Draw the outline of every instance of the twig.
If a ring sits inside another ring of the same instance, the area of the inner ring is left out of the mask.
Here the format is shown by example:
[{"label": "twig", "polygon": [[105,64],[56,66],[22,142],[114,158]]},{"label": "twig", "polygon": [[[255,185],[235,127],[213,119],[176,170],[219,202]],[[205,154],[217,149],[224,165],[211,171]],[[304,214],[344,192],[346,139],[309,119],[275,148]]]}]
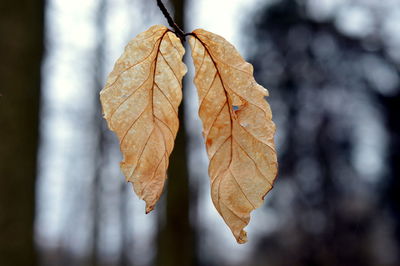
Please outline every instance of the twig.
[{"label": "twig", "polygon": [[186,35],[182,29],[175,23],[168,11],[164,5],[161,0],[156,0],[159,8],[168,22],[169,26],[173,28],[175,30],[175,34],[182,40],[183,43],[185,41],[185,37]]}]

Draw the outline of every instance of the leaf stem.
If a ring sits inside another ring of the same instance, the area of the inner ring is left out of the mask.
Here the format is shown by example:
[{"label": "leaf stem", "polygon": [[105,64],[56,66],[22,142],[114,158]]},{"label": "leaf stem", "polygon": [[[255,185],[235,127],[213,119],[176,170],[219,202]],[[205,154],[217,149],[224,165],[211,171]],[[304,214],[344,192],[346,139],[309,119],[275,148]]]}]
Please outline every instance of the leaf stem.
[{"label": "leaf stem", "polygon": [[183,42],[185,41],[185,37],[187,34],[176,24],[171,16],[165,6],[161,0],[156,0],[158,6],[161,11],[166,19],[167,19],[169,26],[173,28],[175,33],[181,40]]}]

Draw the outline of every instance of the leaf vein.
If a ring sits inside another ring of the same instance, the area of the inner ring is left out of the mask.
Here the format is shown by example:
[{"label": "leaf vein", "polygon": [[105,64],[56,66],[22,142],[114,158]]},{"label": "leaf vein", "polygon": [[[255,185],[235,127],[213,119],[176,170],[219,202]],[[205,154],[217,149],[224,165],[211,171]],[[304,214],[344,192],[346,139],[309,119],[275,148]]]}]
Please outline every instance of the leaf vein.
[{"label": "leaf vein", "polygon": [[236,138],[233,137],[233,141],[235,141],[235,142],[238,146],[245,154],[248,158],[252,161],[260,175],[264,177],[271,186],[272,186],[272,184],[268,179],[261,171],[261,170],[255,161],[241,145],[236,139]]},{"label": "leaf vein", "polygon": [[220,202],[235,216],[245,224],[247,225],[248,223],[249,222],[245,220],[237,214],[226,204],[222,201]]},{"label": "leaf vein", "polygon": [[216,121],[222,112],[224,108],[227,104],[226,100],[224,104],[224,106],[223,104],[221,108],[218,112],[216,116],[211,124],[209,128],[206,137],[205,135],[205,139],[208,139],[208,136],[210,132]]},{"label": "leaf vein", "polygon": [[159,52],[161,55],[163,59],[166,63],[167,65],[170,69],[173,74],[173,75],[178,83],[181,88],[182,86],[181,82],[176,75],[175,71],[174,70],[166,59],[162,52],[161,53],[161,49]]},{"label": "leaf vein", "polygon": [[211,83],[206,92],[200,104],[199,105],[199,110],[201,109],[204,101],[211,89],[215,81],[217,76],[217,72],[216,72]]},{"label": "leaf vein", "polygon": [[138,157],[137,163],[136,164],[131,174],[128,179],[129,181],[135,172],[137,168],[140,163],[140,161],[144,152],[144,150],[145,150],[150,138],[154,131],[154,127],[155,129],[154,125],[144,145],[143,146],[143,147]]},{"label": "leaf vein", "polygon": [[175,113],[176,117],[178,117],[178,114],[176,110],[171,101],[159,86],[157,82],[154,82],[154,84],[157,88],[163,95],[168,102],[172,108],[174,113]]},{"label": "leaf vein", "polygon": [[104,88],[103,91],[107,90],[108,89],[114,85],[119,79],[122,75],[122,74],[138,65],[142,63],[152,55],[157,45],[157,41],[152,48],[151,52],[144,58],[138,62],[128,67],[119,73],[115,80],[109,85]]},{"label": "leaf vein", "polygon": [[228,168],[234,180],[237,184],[239,188],[239,189],[242,193],[246,199],[250,204],[253,208],[253,209],[257,209],[256,208],[253,203],[249,200],[246,194],[246,192],[245,194],[240,184],[237,180],[237,179],[233,173],[233,172],[230,167],[230,165]]},{"label": "leaf vein", "polygon": [[110,124],[112,123],[112,119],[114,115],[123,104],[135,94],[138,90],[142,88],[144,84],[148,81],[151,75],[151,73],[150,72],[145,81],[144,81],[132,92],[120,103],[118,105],[113,111],[110,115],[109,121],[110,119]]}]

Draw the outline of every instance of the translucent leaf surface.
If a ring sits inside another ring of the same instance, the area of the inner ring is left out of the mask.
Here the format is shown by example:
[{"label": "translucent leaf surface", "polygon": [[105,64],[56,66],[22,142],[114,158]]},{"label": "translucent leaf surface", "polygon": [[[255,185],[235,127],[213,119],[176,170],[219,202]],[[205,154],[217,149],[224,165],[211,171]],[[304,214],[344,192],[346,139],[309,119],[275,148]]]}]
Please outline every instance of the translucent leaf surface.
[{"label": "translucent leaf surface", "polygon": [[277,174],[277,161],[273,138],[275,129],[270,108],[264,97],[268,95],[267,90],[258,84],[254,79],[252,66],[243,59],[233,46],[220,36],[198,28],[189,39],[196,73],[194,79],[198,92],[200,105],[199,114],[203,124],[203,133],[210,162],[209,169],[209,174],[211,181],[211,194],[214,205],[233,233],[238,243],[246,243],[247,235],[243,228],[249,223],[251,211],[261,206],[265,195],[272,187]]},{"label": "translucent leaf surface", "polygon": [[179,124],[178,117],[178,107],[182,98],[182,78],[186,71],[186,67],[182,62],[184,49],[179,39],[164,26],[156,25],[135,37],[126,47],[124,52],[115,65],[107,80],[106,85],[100,94],[104,115],[110,129],[116,133],[119,139],[123,158],[121,168],[127,180],[133,184],[134,190],[138,196],[146,202],[146,213],[150,212],[154,207],[162,192],[166,176],[169,158],[172,151]]}]

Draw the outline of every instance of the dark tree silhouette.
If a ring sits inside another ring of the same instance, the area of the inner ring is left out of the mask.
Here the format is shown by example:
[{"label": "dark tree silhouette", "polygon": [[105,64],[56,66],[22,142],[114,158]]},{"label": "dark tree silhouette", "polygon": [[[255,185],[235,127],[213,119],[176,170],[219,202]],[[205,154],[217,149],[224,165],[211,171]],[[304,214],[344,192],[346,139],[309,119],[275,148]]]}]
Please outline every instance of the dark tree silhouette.
[{"label": "dark tree silhouette", "polygon": [[[190,222],[190,208],[193,208],[193,195],[191,195],[189,186],[188,163],[188,153],[187,140],[185,131],[184,112],[184,107],[182,102],[178,113],[180,124],[175,143],[174,149],[171,155],[168,171],[168,179],[166,184],[165,211],[165,216],[160,217],[158,239],[157,265],[164,266],[187,265],[195,265],[196,260],[195,251],[195,236],[193,228]],[[174,9],[174,20],[177,25],[184,29],[184,13],[186,0],[172,0],[171,3]],[[183,94],[185,90],[185,79],[183,80]]]},{"label": "dark tree silhouette", "polygon": [[44,1],[1,1],[0,6],[1,11],[0,24],[0,79],[2,84],[0,88],[0,184],[0,265],[36,265],[36,260],[33,233],[36,169],[38,138],[38,123],[40,88],[40,70],[43,48],[43,19]]},{"label": "dark tree silhouette", "polygon": [[386,175],[387,179],[383,192],[382,199],[382,207],[388,208],[392,215],[395,222],[396,229],[395,233],[398,245],[400,245],[400,179],[399,181],[400,173],[400,120],[398,116],[400,113],[400,93],[398,92],[394,95],[388,96],[376,93],[376,97],[381,105],[382,110],[385,114],[385,123],[387,127],[389,137],[389,141],[388,145],[390,148],[388,152],[386,160],[388,161],[388,170]]}]

